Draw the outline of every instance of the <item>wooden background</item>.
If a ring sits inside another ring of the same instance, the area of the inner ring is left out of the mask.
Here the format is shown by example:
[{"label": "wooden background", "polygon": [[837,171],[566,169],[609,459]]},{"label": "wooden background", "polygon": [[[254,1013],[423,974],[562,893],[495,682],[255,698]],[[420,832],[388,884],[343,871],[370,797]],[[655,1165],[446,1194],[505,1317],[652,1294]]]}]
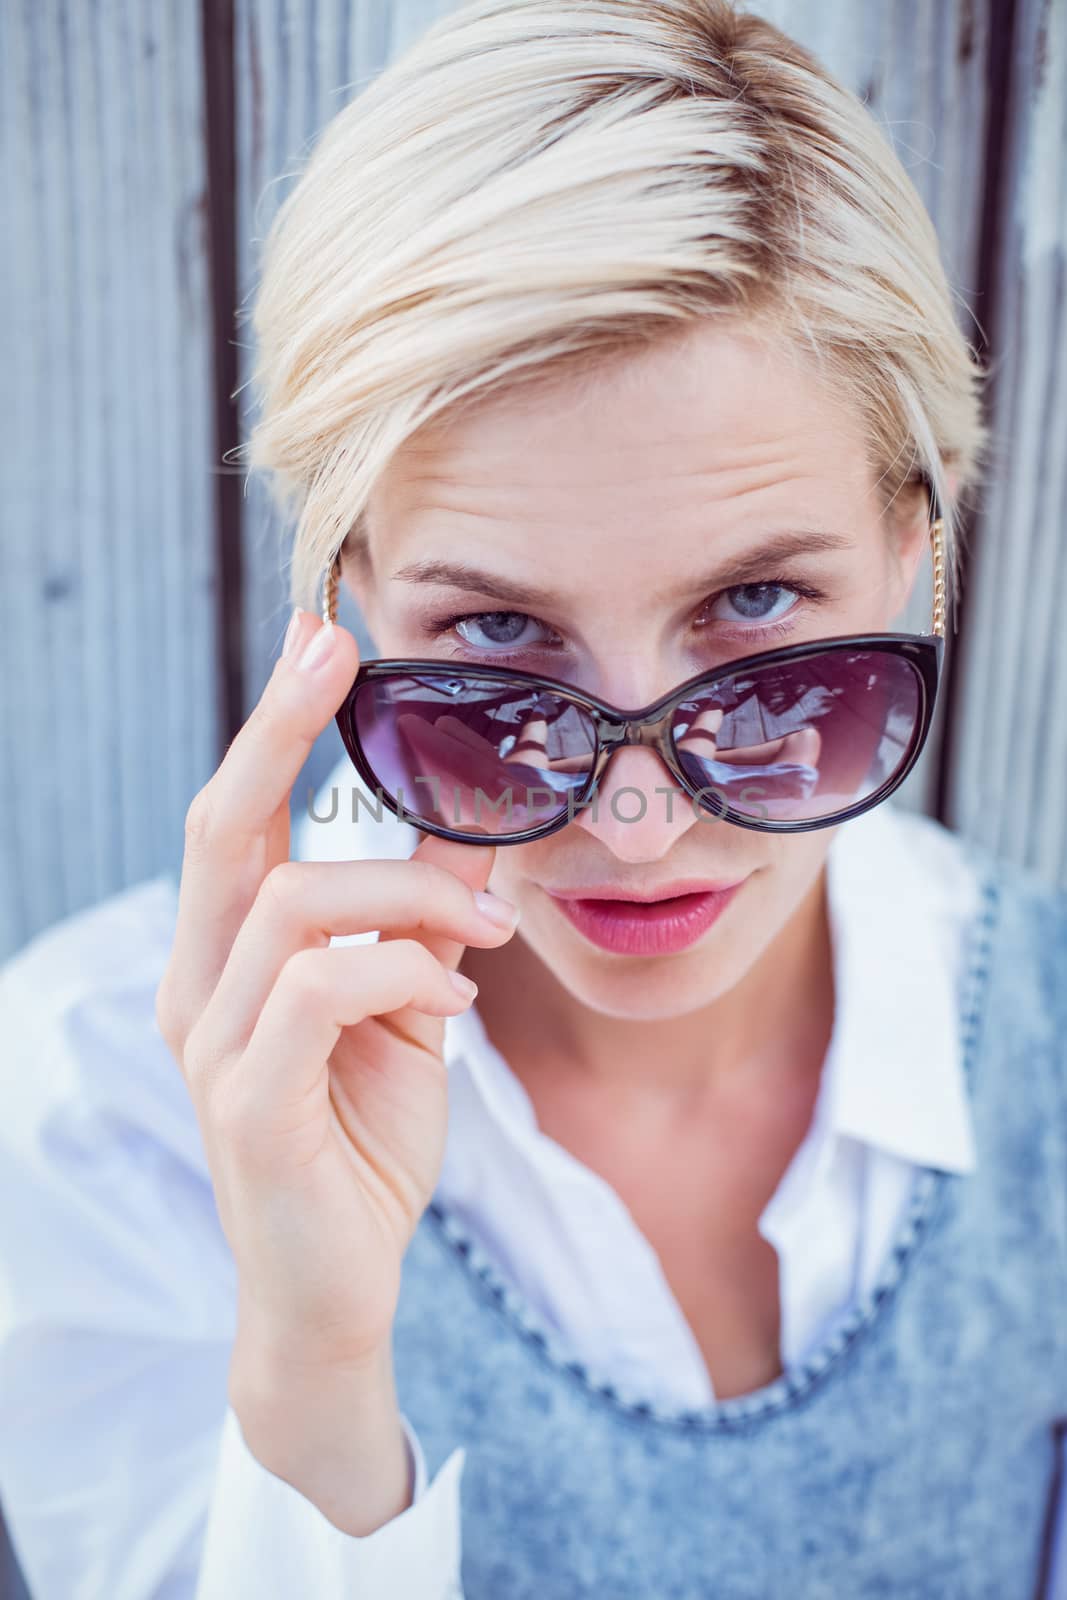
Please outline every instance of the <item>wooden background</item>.
[{"label": "wooden background", "polygon": [[[254,289],[258,244],[302,154],[331,115],[451,0],[206,0],[202,6],[153,0],[6,0],[0,8],[0,105],[11,224],[1,262],[5,342],[0,801],[0,959],[49,922],[180,861],[184,812],[260,691],[284,631],[286,540],[258,485],[222,463],[245,429],[248,327],[233,320]],[[972,559],[936,735],[900,799],[1067,883],[1067,378],[1067,300],[1067,0],[769,0],[762,8],[861,93],[888,130],[936,222],[965,327],[993,350],[996,463],[982,511],[967,534]],[[341,752],[330,729],[308,764],[312,782]],[[924,595],[913,626],[926,627]]]},{"label": "wooden background", "polygon": [[[284,631],[286,543],[261,491],[221,464],[245,428],[247,334],[233,319],[255,285],[258,245],[307,145],[334,112],[437,14],[449,0],[1,0],[0,111],[9,222],[0,261],[0,304],[5,309],[2,534],[0,541],[0,959],[53,920],[180,862],[185,809],[261,690]],[[864,97],[891,136],[936,222],[964,325],[994,357],[995,471],[969,538],[967,585],[935,738],[900,798],[1067,884],[1067,418],[1067,0],[770,0],[753,6],[797,36]],[[311,756],[305,780],[317,781],[341,751],[329,730]],[[908,625],[927,627],[924,595]]]}]

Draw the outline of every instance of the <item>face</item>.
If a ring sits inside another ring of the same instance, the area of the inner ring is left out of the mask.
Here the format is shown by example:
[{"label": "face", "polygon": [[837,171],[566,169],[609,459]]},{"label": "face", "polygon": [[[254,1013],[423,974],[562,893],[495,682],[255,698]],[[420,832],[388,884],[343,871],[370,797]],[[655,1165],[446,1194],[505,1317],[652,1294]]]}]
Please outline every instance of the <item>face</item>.
[{"label": "face", "polygon": [[[619,355],[590,371],[496,396],[426,427],[397,453],[367,506],[367,560],[344,569],[381,654],[512,665],[562,679],[626,709],[650,703],[692,675],[746,654],[804,640],[889,629],[908,597],[928,536],[924,502],[911,500],[908,520],[885,518],[858,424],[801,358],[739,326],[706,322],[634,354]],[[633,745],[616,751],[599,783],[600,804],[543,840],[498,848],[489,885],[522,908],[518,935],[575,999],[610,1016],[651,1019],[690,1012],[732,990],[811,907],[835,828],[775,837],[699,815],[653,750]],[[552,895],[581,888],[649,896],[671,882],[743,883],[700,938],[673,953],[637,956],[606,951],[579,931]],[[739,584],[735,574],[782,534],[794,535],[794,548]],[[836,547],[815,549],[817,534],[836,535]],[[459,563],[475,576],[443,572]]]}]

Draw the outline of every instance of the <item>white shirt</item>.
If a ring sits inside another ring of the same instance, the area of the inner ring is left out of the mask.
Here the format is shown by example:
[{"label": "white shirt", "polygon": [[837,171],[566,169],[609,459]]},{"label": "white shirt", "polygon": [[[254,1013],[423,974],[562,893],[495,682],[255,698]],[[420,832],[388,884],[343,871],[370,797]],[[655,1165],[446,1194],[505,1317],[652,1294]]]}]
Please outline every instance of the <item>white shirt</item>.
[{"label": "white shirt", "polygon": [[[49,929],[0,972],[0,1016],[6,1046],[0,1079],[0,1503],[35,1600],[280,1600],[306,1594],[320,1600],[449,1600],[460,1595],[462,1440],[429,1483],[417,1437],[407,1428],[414,1464],[414,1504],[367,1538],[346,1535],[249,1452],[225,1393],[236,1293],[234,1265],[218,1222],[198,1126],[181,1076],[154,1023],[154,998],[173,935],[177,886],[162,876]],[[957,1031],[962,930],[977,890],[951,832],[886,803],[839,828],[826,858],[836,994],[833,1030],[811,1126],[758,1222],[779,1253],[782,1363],[788,1368],[828,1332],[877,1274],[917,1162],[969,1173],[976,1159]],[[438,1194],[596,1375],[647,1397],[699,1406],[715,1398],[698,1348],[650,1245],[613,1188],[538,1128],[528,1095],[485,1033],[475,1007],[445,1023],[450,1123]],[[328,780],[343,797],[337,822],[297,826],[293,854],[309,859],[409,855],[420,835],[409,824],[346,816],[354,773],[345,758]],[[1051,1593],[1067,1594],[1064,1568]]]}]

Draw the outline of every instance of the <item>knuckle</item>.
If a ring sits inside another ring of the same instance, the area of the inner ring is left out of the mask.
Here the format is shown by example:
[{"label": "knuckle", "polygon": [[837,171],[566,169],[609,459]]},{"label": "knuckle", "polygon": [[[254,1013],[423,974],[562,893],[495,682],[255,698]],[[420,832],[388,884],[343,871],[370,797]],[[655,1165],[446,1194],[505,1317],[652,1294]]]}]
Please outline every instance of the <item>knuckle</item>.
[{"label": "knuckle", "polygon": [[282,967],[277,983],[283,985],[287,999],[299,1010],[310,1010],[320,1005],[329,995],[328,971],[322,959],[326,952],[318,949],[302,949],[289,956]]},{"label": "knuckle", "polygon": [[184,828],[186,853],[194,857],[203,854],[210,847],[215,831],[214,801],[209,788],[206,784],[193,798],[186,812]]},{"label": "knuckle", "polygon": [[424,943],[415,938],[406,938],[392,941],[381,949],[392,949],[396,954],[394,958],[400,966],[414,977],[423,981],[433,982],[441,970],[441,964]]},{"label": "knuckle", "polygon": [[416,902],[421,908],[436,907],[439,913],[461,914],[474,907],[473,890],[447,868],[431,862],[410,863],[416,870]]},{"label": "knuckle", "polygon": [[184,1062],[187,1073],[191,1080],[199,1080],[202,1074],[201,1070],[202,1058],[206,1066],[206,1058],[202,1051],[199,1025],[194,1023],[185,1038],[183,1054]]},{"label": "knuckle", "polygon": [[407,965],[429,955],[425,947],[418,939],[411,937],[396,937],[376,946],[381,953],[379,960],[383,962],[394,963],[398,965]]},{"label": "knuckle", "polygon": [[254,745],[260,745],[268,742],[277,720],[276,714],[271,705],[269,692],[265,692],[264,696],[256,702],[246,719],[242,731],[242,736],[245,741]]},{"label": "knuckle", "polygon": [[173,1053],[177,1054],[180,1041],[180,1025],[171,989],[170,969],[168,967],[156,991],[154,1002],[154,1013],[156,1024],[162,1037]]},{"label": "knuckle", "polygon": [[296,908],[304,886],[305,876],[298,861],[289,860],[273,866],[263,880],[256,898],[264,906],[283,915],[289,915]]},{"label": "knuckle", "polygon": [[461,882],[455,874],[439,864],[428,861],[410,862],[416,873],[422,880],[422,887],[429,893],[444,893],[455,892],[461,886]]}]

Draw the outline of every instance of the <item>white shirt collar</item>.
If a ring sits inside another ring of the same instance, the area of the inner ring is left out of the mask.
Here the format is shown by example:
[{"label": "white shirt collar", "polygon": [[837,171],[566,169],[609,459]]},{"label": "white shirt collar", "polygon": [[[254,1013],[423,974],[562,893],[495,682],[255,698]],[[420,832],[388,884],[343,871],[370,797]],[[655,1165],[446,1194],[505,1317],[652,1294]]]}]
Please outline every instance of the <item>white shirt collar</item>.
[{"label": "white shirt collar", "polygon": [[[838,827],[827,855],[827,890],[833,945],[836,1016],[812,1126],[818,1131],[849,1136],[903,1159],[958,1172],[974,1170],[976,1158],[967,1091],[962,1072],[959,1009],[959,942],[952,931],[974,902],[976,886],[952,833],[932,820],[885,803]],[[419,840],[418,830],[384,810],[381,822],[362,806],[352,821],[352,791],[371,797],[345,755],[328,774],[313,803],[317,817],[330,815],[332,788],[337,789],[337,816],[319,823],[304,814],[294,824],[294,853],[303,859],[407,858]],[[541,1135],[526,1091],[490,1042],[475,1007],[446,1022],[443,1054],[450,1069],[464,1062],[488,1112],[503,1131],[529,1150],[530,1143],[555,1144]],[[819,1138],[822,1151],[834,1142]]]},{"label": "white shirt collar", "polygon": [[956,930],[976,906],[977,884],[953,834],[932,820],[885,803],[839,826],[827,856],[827,889],[833,935],[836,1012],[828,1068],[828,1116],[833,1129],[916,1163],[961,1172],[973,1170],[976,1160],[968,1095],[962,1067],[959,1005],[961,944]]}]

